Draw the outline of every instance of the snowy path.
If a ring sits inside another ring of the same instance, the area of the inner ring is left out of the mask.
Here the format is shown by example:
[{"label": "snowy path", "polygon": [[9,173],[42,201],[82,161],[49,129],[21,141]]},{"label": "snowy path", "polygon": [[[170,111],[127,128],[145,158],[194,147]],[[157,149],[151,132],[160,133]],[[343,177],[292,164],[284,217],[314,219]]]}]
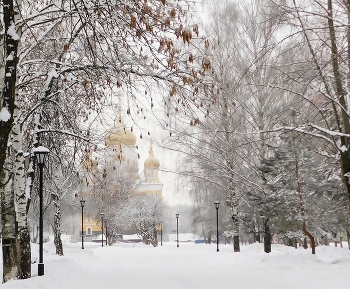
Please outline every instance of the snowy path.
[{"label": "snowy path", "polygon": [[[178,249],[175,242],[167,242],[161,247],[155,248],[141,244],[116,244],[110,247],[103,247],[99,244],[91,243],[85,243],[85,250],[80,249],[80,244],[64,243],[65,256],[61,257],[54,255],[54,248],[52,243],[44,244],[45,276],[37,277],[37,264],[33,265],[32,270],[33,278],[26,280],[14,280],[1,285],[1,289],[104,289],[139,289],[201,289],[224,288],[251,289],[255,288],[264,289],[282,288],[287,289],[330,289],[335,288],[340,289],[347,288],[350,281],[350,251],[344,248],[324,247],[316,247],[316,256],[311,255],[310,250],[296,249],[279,245],[273,245],[271,254],[264,254],[262,244],[256,244],[242,247],[242,253],[233,253],[232,245],[220,245],[220,252],[216,252],[216,245],[181,243]],[[37,245],[33,246],[33,257],[37,252]]]}]

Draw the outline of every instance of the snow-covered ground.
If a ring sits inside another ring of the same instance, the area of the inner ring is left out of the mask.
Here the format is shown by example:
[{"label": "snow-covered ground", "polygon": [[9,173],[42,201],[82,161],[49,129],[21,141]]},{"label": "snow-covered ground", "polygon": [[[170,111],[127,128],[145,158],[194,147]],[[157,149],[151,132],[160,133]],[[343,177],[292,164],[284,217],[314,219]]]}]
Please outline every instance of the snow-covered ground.
[{"label": "snow-covered ground", "polygon": [[[350,252],[347,247],[321,246],[316,248],[316,255],[312,255],[310,249],[294,248],[276,244],[272,246],[272,253],[268,254],[263,253],[263,244],[254,244],[241,247],[241,253],[234,253],[231,245],[220,244],[220,252],[216,252],[216,244],[196,244],[188,242],[180,243],[180,247],[176,248],[176,242],[163,242],[163,246],[156,248],[139,243],[120,243],[102,248],[100,243],[85,243],[85,250],[81,249],[81,243],[64,243],[64,250],[65,256],[60,257],[55,255],[54,245],[50,242],[44,244],[44,253],[45,275],[37,277],[37,264],[32,264],[32,278],[25,280],[12,280],[4,284],[0,285],[1,289],[79,289],[83,288],[94,289],[113,289],[117,288],[138,289],[209,289],[220,288],[251,289],[255,288],[264,289],[344,289],[349,287],[350,279]],[[34,260],[38,255],[38,245],[34,244],[32,253]]]}]

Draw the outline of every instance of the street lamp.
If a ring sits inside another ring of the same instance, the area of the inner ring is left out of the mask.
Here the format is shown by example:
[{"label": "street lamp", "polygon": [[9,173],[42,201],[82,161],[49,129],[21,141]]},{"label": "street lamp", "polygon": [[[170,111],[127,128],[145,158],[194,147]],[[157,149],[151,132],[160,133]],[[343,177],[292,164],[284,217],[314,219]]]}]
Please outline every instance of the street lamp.
[{"label": "street lamp", "polygon": [[179,247],[179,243],[178,230],[178,223],[179,213],[176,213],[177,225],[177,247]]},{"label": "street lamp", "polygon": [[39,194],[39,205],[40,203],[39,212],[39,255],[38,272],[38,276],[43,276],[44,274],[43,252],[43,170],[47,156],[50,151],[46,148],[42,146],[39,146],[35,148],[34,147],[33,151],[36,157],[40,172]]},{"label": "street lamp", "polygon": [[161,247],[162,245],[162,220],[160,223],[161,228],[160,226],[161,240]]},{"label": "street lamp", "polygon": [[104,244],[103,237],[103,220],[104,214],[102,211],[100,214],[101,218],[102,228],[102,248],[103,246],[103,242]]},{"label": "street lamp", "polygon": [[84,249],[84,232],[83,219],[84,221],[83,213],[83,209],[85,204],[85,200],[82,198],[80,201],[82,211],[81,212],[81,220],[82,224],[81,231],[81,235],[82,241],[81,239],[82,245],[82,249]]},{"label": "street lamp", "polygon": [[107,218],[105,218],[105,227],[106,237],[106,241],[105,245],[107,246]]},{"label": "street lamp", "polygon": [[216,240],[217,246],[217,252],[219,252],[219,238],[218,223],[218,216],[219,204],[221,204],[217,201],[214,202],[214,203],[216,210],[217,227],[217,242]]}]

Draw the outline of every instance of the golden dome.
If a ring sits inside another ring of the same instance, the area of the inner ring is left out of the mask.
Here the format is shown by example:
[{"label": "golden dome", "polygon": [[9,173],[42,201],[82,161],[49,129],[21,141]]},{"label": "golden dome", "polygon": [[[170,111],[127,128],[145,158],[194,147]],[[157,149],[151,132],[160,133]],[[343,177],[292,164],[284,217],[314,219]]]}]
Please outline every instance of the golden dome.
[{"label": "golden dome", "polygon": [[154,156],[152,146],[149,151],[149,157],[145,160],[144,164],[144,168],[147,169],[159,169],[160,165],[160,163],[158,159]]},{"label": "golden dome", "polygon": [[137,139],[133,132],[129,131],[125,129],[125,130],[121,128],[120,130],[112,132],[105,140],[105,142],[106,146],[110,147],[122,145],[135,146],[136,144]]}]

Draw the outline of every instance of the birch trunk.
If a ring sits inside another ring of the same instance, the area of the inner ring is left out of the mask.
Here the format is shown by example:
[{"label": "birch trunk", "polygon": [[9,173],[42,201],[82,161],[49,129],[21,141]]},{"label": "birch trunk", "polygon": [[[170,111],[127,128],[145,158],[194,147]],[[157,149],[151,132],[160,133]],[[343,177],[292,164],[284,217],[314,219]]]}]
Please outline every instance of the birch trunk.
[{"label": "birch trunk", "polygon": [[61,221],[61,214],[60,207],[61,201],[60,203],[60,198],[57,194],[53,194],[52,197],[53,197],[54,209],[54,223],[53,227],[54,235],[54,242],[56,250],[56,254],[60,256],[63,256],[63,249],[61,237],[61,227],[60,229]]},{"label": "birch trunk", "polygon": [[2,249],[3,271],[3,278],[2,282],[4,283],[12,279],[16,278],[18,266],[17,253],[17,244],[16,239],[17,236],[16,223],[15,200],[13,192],[13,177],[10,158],[9,157],[5,159],[5,163],[0,175],[1,185],[0,187],[1,191],[1,209],[2,213],[1,217],[2,227]]},{"label": "birch trunk", "polygon": [[[26,279],[31,277],[31,250],[29,230],[27,224],[27,214],[29,206],[29,195],[26,194],[25,185],[24,160],[23,147],[23,136],[19,116],[19,109],[18,104],[20,103],[20,99],[17,88],[16,86],[14,92],[15,99],[14,110],[13,112],[14,122],[11,133],[11,137],[13,145],[13,151],[15,158],[14,192],[15,196],[16,219],[18,230],[17,234],[18,246],[17,256],[18,260],[18,267],[17,278],[22,279]],[[14,20],[16,31],[16,37],[21,40],[22,32],[22,28],[17,25],[18,21],[20,20],[19,13],[22,1],[20,0],[15,2],[14,10],[15,10]],[[16,84],[19,80],[19,76],[16,73]],[[20,47],[18,44],[17,51],[17,56],[19,53]]]},{"label": "birch trunk", "polygon": [[235,192],[234,191],[233,187],[229,185],[230,190],[231,206],[231,214],[233,225],[233,246],[234,252],[240,252],[239,232],[239,228],[238,209],[238,200]]},{"label": "birch trunk", "polygon": [[[24,158],[23,154],[22,145],[22,135],[21,131],[20,126],[17,121],[14,125],[12,131],[12,139],[15,158],[15,166],[14,189],[16,209],[16,220],[18,228],[18,249],[17,253],[19,267],[18,268],[17,278],[22,279],[26,279],[31,277],[31,255],[30,238],[29,231],[27,225],[27,219],[28,197],[25,190]],[[17,117],[18,110],[16,107],[15,112],[15,117]]]},{"label": "birch trunk", "polygon": [[18,9],[13,0],[3,0],[2,9],[3,7],[4,41],[4,54],[2,59],[5,60],[4,71],[4,80],[2,94],[2,106],[0,107],[0,111],[7,114],[8,116],[0,120],[0,171],[2,171],[5,163],[8,140],[14,120],[13,114],[15,107],[15,93],[18,57],[19,38],[15,31],[16,20],[19,14]]},{"label": "birch trunk", "polygon": [[260,239],[259,226],[256,216],[256,212],[254,207],[253,219],[254,223],[254,243],[256,242],[260,243]]},{"label": "birch trunk", "polygon": [[228,146],[227,149],[227,155],[228,177],[229,177],[228,184],[228,190],[230,202],[231,216],[233,224],[233,244],[234,252],[240,252],[239,231],[238,207],[238,201],[237,196],[234,185],[234,153],[232,145],[232,141],[230,133],[229,134],[230,129],[229,129],[227,108],[228,107],[226,96],[224,99],[224,111],[223,111],[225,134],[225,139]]},{"label": "birch trunk", "polygon": [[3,284],[16,276],[18,265],[17,255],[16,236],[17,231],[16,226],[15,200],[13,192],[13,180],[12,167],[10,157],[8,150],[8,142],[14,119],[13,113],[15,108],[15,93],[17,69],[18,57],[17,51],[19,43],[19,39],[14,30],[16,21],[15,18],[18,17],[18,11],[15,11],[15,6],[13,0],[4,0],[2,5],[4,30],[3,43],[4,51],[2,60],[5,60],[4,71],[4,77],[1,86],[2,87],[1,104],[0,110],[3,116],[0,120],[0,181],[2,216],[2,229],[3,279]]}]

